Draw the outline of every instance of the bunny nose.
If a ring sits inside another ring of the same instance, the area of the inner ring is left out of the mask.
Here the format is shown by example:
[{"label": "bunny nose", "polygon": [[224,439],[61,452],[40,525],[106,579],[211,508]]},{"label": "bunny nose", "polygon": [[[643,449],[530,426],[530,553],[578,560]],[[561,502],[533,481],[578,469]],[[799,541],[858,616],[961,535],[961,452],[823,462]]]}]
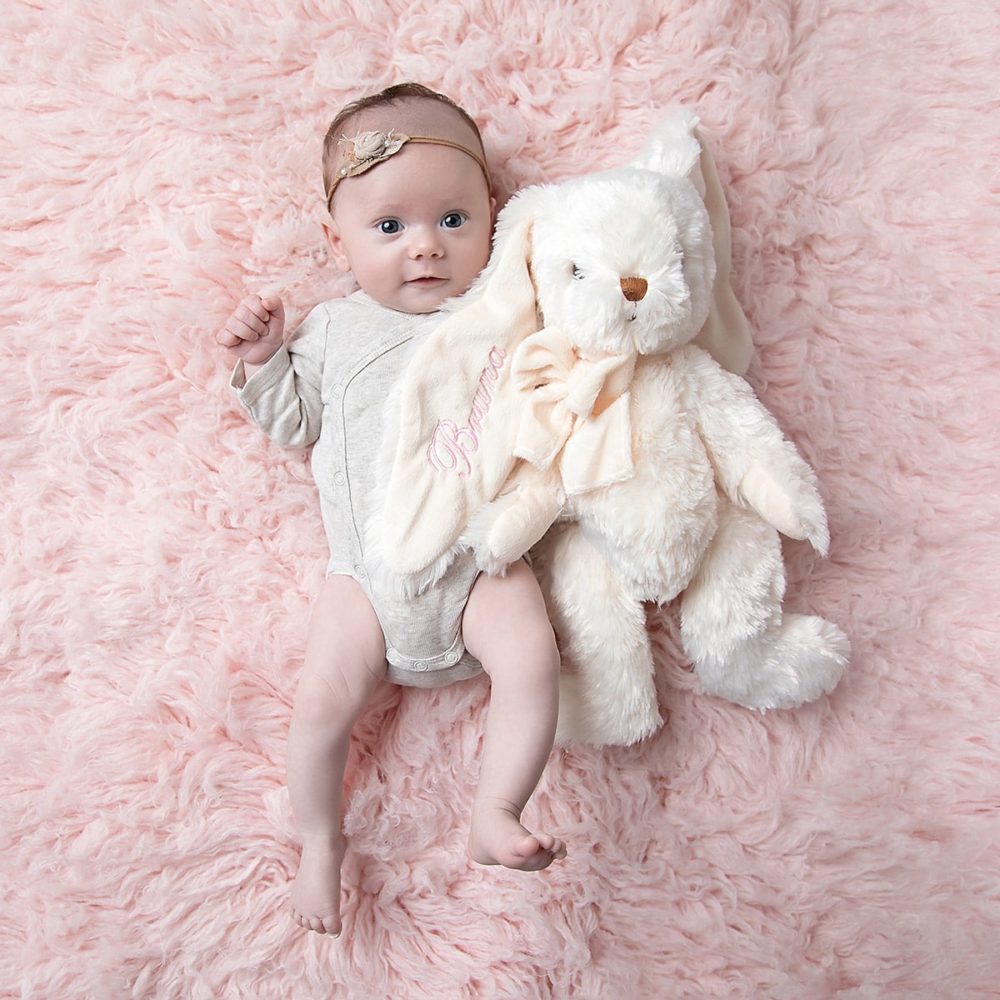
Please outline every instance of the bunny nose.
[{"label": "bunny nose", "polygon": [[647,280],[643,278],[634,276],[621,278],[620,283],[623,294],[626,300],[630,302],[636,302],[642,300],[646,293],[648,286]]}]

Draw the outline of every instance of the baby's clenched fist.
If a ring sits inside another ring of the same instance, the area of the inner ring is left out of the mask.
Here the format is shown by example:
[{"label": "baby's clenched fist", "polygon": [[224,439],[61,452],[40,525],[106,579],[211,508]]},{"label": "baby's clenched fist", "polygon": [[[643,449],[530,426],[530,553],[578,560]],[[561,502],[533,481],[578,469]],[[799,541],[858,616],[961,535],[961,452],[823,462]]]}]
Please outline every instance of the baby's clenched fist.
[{"label": "baby's clenched fist", "polygon": [[250,364],[262,364],[271,358],[282,344],[284,324],[284,310],[280,298],[272,295],[262,296],[251,294],[244,298],[216,337],[218,343],[226,347],[237,357]]}]

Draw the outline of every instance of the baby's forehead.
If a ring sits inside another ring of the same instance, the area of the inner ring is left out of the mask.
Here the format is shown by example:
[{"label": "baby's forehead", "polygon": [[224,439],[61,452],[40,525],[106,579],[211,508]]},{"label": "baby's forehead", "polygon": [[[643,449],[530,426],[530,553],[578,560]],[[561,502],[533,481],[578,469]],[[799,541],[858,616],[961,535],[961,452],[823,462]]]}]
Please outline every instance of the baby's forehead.
[{"label": "baby's forehead", "polygon": [[[329,132],[324,163],[324,178],[332,178],[327,189],[327,203],[332,213],[334,198],[344,180],[353,186],[362,178],[374,175],[385,180],[385,171],[396,172],[381,164],[398,163],[396,153],[411,161],[416,156],[441,155],[442,150],[461,161],[454,171],[448,166],[440,171],[439,186],[445,177],[460,178],[468,172],[461,165],[469,166],[484,177],[488,194],[492,194],[492,183],[481,140],[475,127],[455,105],[431,98],[408,97],[391,103],[364,107],[338,125],[340,134],[332,148],[328,141],[336,136]],[[334,158],[326,159],[335,147]]]},{"label": "baby's forehead", "polygon": [[482,148],[479,138],[457,109],[444,102],[429,98],[409,97],[387,104],[362,109],[344,122],[342,130],[347,139],[362,133],[376,131],[388,134],[392,131],[414,136],[419,135],[448,140],[476,150]]},{"label": "baby's forehead", "polygon": [[472,158],[461,152],[435,145],[411,145],[360,176],[347,179],[338,189],[337,198],[356,207],[352,215],[410,217],[425,213],[433,215],[456,210],[471,211],[477,208],[484,193],[481,170]]}]

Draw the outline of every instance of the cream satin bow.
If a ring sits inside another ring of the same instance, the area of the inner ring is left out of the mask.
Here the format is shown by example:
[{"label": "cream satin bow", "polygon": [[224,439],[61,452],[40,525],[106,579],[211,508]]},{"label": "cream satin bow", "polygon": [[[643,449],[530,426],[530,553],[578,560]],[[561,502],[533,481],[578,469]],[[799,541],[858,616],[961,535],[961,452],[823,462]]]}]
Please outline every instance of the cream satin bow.
[{"label": "cream satin bow", "polygon": [[526,397],[513,454],[544,470],[557,460],[566,495],[575,495],[630,478],[634,473],[631,443],[629,387],[636,363],[636,353],[581,358],[565,335],[557,329],[545,329],[524,339],[512,358],[512,379],[516,389]]}]

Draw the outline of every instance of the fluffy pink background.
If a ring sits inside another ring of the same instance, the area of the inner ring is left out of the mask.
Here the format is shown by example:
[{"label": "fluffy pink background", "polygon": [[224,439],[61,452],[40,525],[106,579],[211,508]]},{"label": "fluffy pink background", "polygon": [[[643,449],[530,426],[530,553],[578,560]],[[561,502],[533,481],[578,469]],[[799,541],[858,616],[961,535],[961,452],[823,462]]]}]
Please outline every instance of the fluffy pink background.
[{"label": "fluffy pink background", "polygon": [[[2,304],[2,697],[0,990],[5,998],[324,998],[648,1000],[681,997],[951,1000],[1000,995],[998,688],[1000,351],[998,341],[1000,15],[979,0],[756,2],[508,0],[254,0],[245,4],[6,3],[2,41]],[[463,853],[487,690],[478,680],[433,693],[383,688],[359,728],[352,777],[345,938],[333,943],[294,929],[283,909],[297,854],[283,784],[285,736],[310,602],[327,558],[306,457],[271,446],[239,413],[211,335],[246,289],[284,288],[294,316],[348,286],[327,261],[320,236],[319,141],[332,111],[347,98],[410,77],[449,91],[478,117],[505,190],[623,162],[669,106],[685,102],[701,115],[732,204],[736,288],[758,334],[752,383],[820,473],[835,540],[827,563],[789,543],[790,604],[837,619],[855,643],[852,671],[832,699],[797,712],[763,717],[699,695],[675,655],[668,613],[655,613],[668,727],[635,749],[557,751],[532,809],[572,844],[568,861],[536,877],[473,867]]]}]

